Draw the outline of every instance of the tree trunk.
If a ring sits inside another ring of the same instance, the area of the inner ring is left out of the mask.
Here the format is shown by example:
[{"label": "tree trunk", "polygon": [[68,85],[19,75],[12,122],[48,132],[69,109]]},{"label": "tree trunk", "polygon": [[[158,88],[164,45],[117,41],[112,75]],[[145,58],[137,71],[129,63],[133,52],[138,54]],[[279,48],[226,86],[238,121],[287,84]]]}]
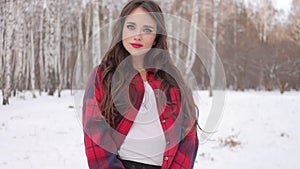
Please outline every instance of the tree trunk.
[{"label": "tree trunk", "polygon": [[93,45],[92,43],[93,49],[93,55],[92,53],[93,59],[93,67],[99,64],[100,64],[101,52],[100,41],[101,37],[100,30],[100,26],[99,9],[99,2],[98,0],[94,0],[93,9],[93,31],[92,29],[93,35],[92,37],[93,41]]},{"label": "tree trunk", "polygon": [[109,12],[108,16],[109,22],[109,26],[108,30],[109,28],[108,37],[108,41],[111,41],[112,37],[113,23],[112,24],[113,20],[113,11],[114,5],[113,7],[113,2],[110,1],[109,4],[108,9],[109,7]]},{"label": "tree trunk", "polygon": [[83,80],[84,75],[83,68],[84,64],[83,63],[84,60],[83,55],[83,51],[84,43],[83,38],[82,21],[82,13],[81,0],[80,0],[76,3],[78,3],[77,7],[78,15],[78,29],[77,50],[77,56],[76,63],[75,67],[74,72],[75,77],[73,77],[74,80],[72,86],[73,84],[72,89],[74,86],[77,90],[77,87],[84,89]]},{"label": "tree trunk", "polygon": [[[61,0],[58,0],[57,9],[57,13],[56,30],[57,46],[56,51],[57,55],[56,60],[56,70],[57,74],[56,74],[58,85],[58,97],[61,97],[61,93],[63,85],[63,78],[62,63],[63,55],[61,53],[61,5]],[[64,25],[64,26],[68,27],[68,24]],[[67,35],[71,33],[72,32],[68,32]],[[65,45],[67,45],[66,43]]]},{"label": "tree trunk", "polygon": [[41,95],[41,91],[45,90],[46,87],[45,86],[46,80],[44,75],[46,74],[45,71],[45,62],[44,47],[44,43],[45,43],[43,34],[44,30],[44,12],[43,1],[38,1],[38,8],[40,13],[38,14],[40,18],[39,19],[39,75],[40,85],[40,89],[39,91]]},{"label": "tree trunk", "polygon": [[203,33],[206,33],[207,21],[206,22],[207,16],[206,17],[207,13],[207,9],[208,3],[207,5],[208,1],[206,0],[202,0],[201,11],[200,10],[201,14],[201,17],[200,15],[201,20],[200,21],[201,25],[200,29],[201,29]]},{"label": "tree trunk", "polygon": [[31,85],[30,87],[33,99],[34,98],[36,98],[35,91],[34,92],[35,88],[35,58],[34,41],[34,34],[33,30],[34,24],[33,7],[33,1],[31,0],[30,3],[30,14],[31,12],[30,19],[30,42],[31,50],[30,55],[31,53],[30,60],[31,60],[30,67],[30,81],[31,79],[30,83]]},{"label": "tree trunk", "polygon": [[55,0],[48,0],[47,9],[47,20],[46,18],[47,26],[46,24],[47,28],[46,37],[47,35],[46,43],[47,45],[45,49],[47,50],[46,55],[46,69],[47,79],[46,85],[48,90],[48,95],[54,95],[54,93],[56,89],[56,78],[55,65],[55,60],[57,57],[57,52],[56,47],[57,43],[56,38],[56,30],[57,24],[56,26],[57,17],[56,19],[57,10]]},{"label": "tree trunk", "polygon": [[188,49],[188,53],[186,61],[186,70],[185,75],[187,75],[190,73],[195,61],[196,56],[194,52],[195,51],[191,51],[196,48],[197,35],[197,31],[196,27],[198,26],[199,6],[198,0],[193,0],[193,5],[191,23],[189,35]]},{"label": "tree trunk", "polygon": [[214,3],[213,8],[213,22],[212,39],[212,49],[211,53],[212,53],[211,63],[210,72],[211,72],[210,77],[210,87],[209,96],[212,96],[213,94],[213,92],[212,91],[215,86],[216,61],[217,57],[216,55],[217,55],[216,51],[217,45],[218,27],[219,19],[220,10],[220,6],[222,2],[222,0],[214,0],[213,3]]},{"label": "tree trunk", "polygon": [[86,30],[85,33],[86,38],[85,39],[85,45],[84,54],[85,56],[83,57],[84,61],[83,60],[84,66],[83,64],[84,70],[84,74],[89,74],[92,66],[93,65],[92,61],[93,63],[91,52],[91,43],[90,39],[91,17],[91,4],[90,0],[87,4],[87,9],[85,17],[86,22],[85,29]]},{"label": "tree trunk", "polygon": [[18,6],[17,13],[17,28],[18,32],[16,34],[16,56],[17,54],[16,61],[16,65],[14,77],[14,90],[24,91],[24,82],[23,77],[24,77],[23,73],[22,69],[23,70],[24,63],[23,63],[25,51],[24,53],[24,37],[26,34],[25,30],[26,30],[24,25],[25,23],[25,3],[22,3],[18,2],[17,8]]},{"label": "tree trunk", "polygon": [[[180,50],[181,48],[181,44],[180,42],[182,35],[185,35],[181,32],[184,30],[181,30],[179,26],[182,21],[183,20],[178,19],[176,23],[176,29],[172,29],[177,31],[181,33],[177,33],[174,35],[176,35],[175,52],[175,65],[179,66],[179,62],[181,58],[180,58],[182,50]],[[183,3],[179,8],[178,12],[178,16],[183,16],[183,13],[187,11],[185,11],[186,3],[185,1],[181,2]]]},{"label": "tree trunk", "polygon": [[5,84],[3,94],[3,103],[1,104],[5,105],[9,104],[9,98],[11,95],[12,79],[12,67],[13,49],[14,45],[13,34],[15,21],[14,12],[15,8],[14,10],[15,1],[12,0],[12,1],[7,2],[8,8],[8,10],[6,14],[7,18],[6,25],[7,30],[6,28],[5,40],[4,45],[6,53],[5,58]]},{"label": "tree trunk", "polygon": [[[3,44],[4,40],[4,32],[5,28],[4,30],[5,25],[4,23],[4,19],[0,19],[0,88],[3,89],[4,79],[3,80],[4,75],[4,71],[5,67],[4,64],[5,54],[3,48],[4,42]],[[6,14],[4,12],[5,5],[3,4],[4,5],[0,5],[0,16],[5,16]]]}]

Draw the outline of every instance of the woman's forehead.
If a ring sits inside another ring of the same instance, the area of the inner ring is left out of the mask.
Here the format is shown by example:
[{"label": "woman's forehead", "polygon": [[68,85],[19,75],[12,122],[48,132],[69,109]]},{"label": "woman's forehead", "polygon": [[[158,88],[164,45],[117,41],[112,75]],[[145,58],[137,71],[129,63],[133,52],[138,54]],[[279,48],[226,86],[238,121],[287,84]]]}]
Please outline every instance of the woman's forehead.
[{"label": "woman's forehead", "polygon": [[134,23],[140,25],[145,25],[156,26],[156,22],[150,14],[142,8],[139,7],[135,9],[126,17],[126,21],[124,22],[129,22]]}]

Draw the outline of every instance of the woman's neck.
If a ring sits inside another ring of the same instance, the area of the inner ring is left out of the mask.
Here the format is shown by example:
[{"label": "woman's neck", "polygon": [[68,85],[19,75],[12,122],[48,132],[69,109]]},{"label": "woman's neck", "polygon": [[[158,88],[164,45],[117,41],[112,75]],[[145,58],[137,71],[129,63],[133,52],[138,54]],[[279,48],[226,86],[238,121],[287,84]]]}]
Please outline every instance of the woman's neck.
[{"label": "woman's neck", "polygon": [[139,71],[144,69],[144,56],[132,56],[132,64],[135,69]]},{"label": "woman's neck", "polygon": [[134,68],[135,69],[139,72],[144,82],[145,80],[146,82],[146,72],[144,66],[144,56],[133,56],[132,59],[132,64]]}]

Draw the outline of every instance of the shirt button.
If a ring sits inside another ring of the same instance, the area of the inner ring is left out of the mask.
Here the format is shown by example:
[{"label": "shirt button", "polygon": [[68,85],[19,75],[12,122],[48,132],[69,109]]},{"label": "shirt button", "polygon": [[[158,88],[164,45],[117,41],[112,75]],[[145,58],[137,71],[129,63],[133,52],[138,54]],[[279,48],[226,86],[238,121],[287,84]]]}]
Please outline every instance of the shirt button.
[{"label": "shirt button", "polygon": [[168,157],[166,155],[164,158],[165,161],[168,161]]},{"label": "shirt button", "polygon": [[167,121],[164,119],[162,119],[162,123],[165,123]]},{"label": "shirt button", "polygon": [[167,141],[166,144],[169,145],[170,143],[170,141]]}]

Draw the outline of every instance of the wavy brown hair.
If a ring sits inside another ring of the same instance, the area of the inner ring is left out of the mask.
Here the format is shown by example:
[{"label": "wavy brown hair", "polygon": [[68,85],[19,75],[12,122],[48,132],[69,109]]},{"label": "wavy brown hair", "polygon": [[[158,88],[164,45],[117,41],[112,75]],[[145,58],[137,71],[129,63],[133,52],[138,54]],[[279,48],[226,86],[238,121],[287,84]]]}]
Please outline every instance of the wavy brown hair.
[{"label": "wavy brown hair", "polygon": [[[117,111],[112,98],[118,91],[122,87],[117,87],[117,90],[112,90],[111,86],[113,77],[117,74],[118,78],[117,86],[120,86],[126,83],[129,71],[122,72],[115,71],[121,62],[130,55],[123,46],[122,41],[122,31],[126,18],[132,11],[138,7],[140,7],[147,11],[154,19],[157,23],[157,32],[155,42],[152,49],[148,52],[144,58],[144,67],[147,68],[151,67],[155,69],[155,78],[161,81],[161,91],[167,92],[170,88],[175,87],[180,88],[181,100],[185,117],[191,117],[197,121],[198,114],[198,110],[193,98],[192,93],[185,83],[181,74],[174,64],[170,56],[167,43],[167,35],[163,13],[159,6],[153,0],[132,0],[124,7],[118,19],[114,25],[112,39],[109,49],[106,53],[99,67],[98,71],[101,71],[102,75],[102,79],[101,80],[104,87],[105,95],[100,105],[100,109],[103,110],[103,113],[110,125],[115,126],[120,118],[120,112]],[[163,70],[167,70],[173,74],[171,75]],[[132,68],[132,65],[125,65],[129,68]]]}]

